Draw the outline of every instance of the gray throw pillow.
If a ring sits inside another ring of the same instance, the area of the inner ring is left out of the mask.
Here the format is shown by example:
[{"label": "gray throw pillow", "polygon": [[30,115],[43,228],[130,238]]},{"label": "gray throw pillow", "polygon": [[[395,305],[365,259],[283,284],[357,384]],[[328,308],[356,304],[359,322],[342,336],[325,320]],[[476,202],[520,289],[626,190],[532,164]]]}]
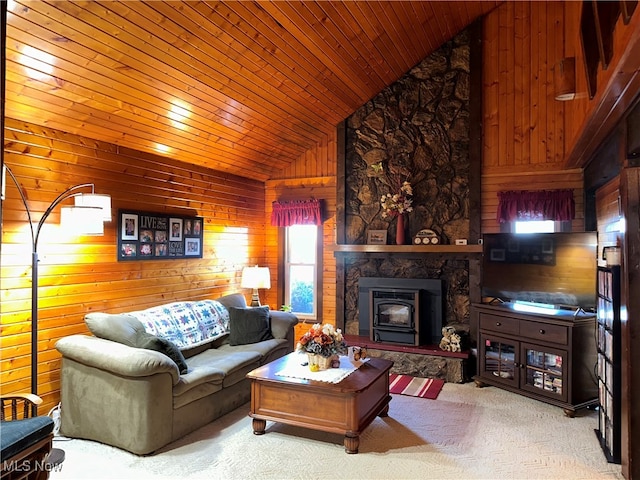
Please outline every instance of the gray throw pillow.
[{"label": "gray throw pillow", "polygon": [[266,340],[273,339],[270,329],[269,322],[269,309],[267,305],[263,307],[243,308],[233,307],[229,308],[229,321],[230,327],[229,342],[231,346],[255,343]]},{"label": "gray throw pillow", "polygon": [[167,356],[175,362],[178,367],[180,374],[184,374],[187,373],[188,369],[185,358],[177,346],[168,340],[151,334],[146,332],[140,332],[138,334],[136,347],[160,352]]}]

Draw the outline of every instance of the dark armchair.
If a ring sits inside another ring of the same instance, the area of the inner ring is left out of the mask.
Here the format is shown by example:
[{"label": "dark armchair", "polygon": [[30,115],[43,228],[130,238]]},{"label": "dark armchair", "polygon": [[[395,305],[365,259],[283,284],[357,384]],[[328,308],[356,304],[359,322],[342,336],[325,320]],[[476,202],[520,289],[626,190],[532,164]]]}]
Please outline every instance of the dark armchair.
[{"label": "dark armchair", "polygon": [[51,468],[49,457],[52,448],[54,421],[48,416],[32,416],[33,407],[43,402],[40,397],[31,394],[9,394],[0,396],[0,439],[1,463],[0,480],[40,480],[48,478]]}]

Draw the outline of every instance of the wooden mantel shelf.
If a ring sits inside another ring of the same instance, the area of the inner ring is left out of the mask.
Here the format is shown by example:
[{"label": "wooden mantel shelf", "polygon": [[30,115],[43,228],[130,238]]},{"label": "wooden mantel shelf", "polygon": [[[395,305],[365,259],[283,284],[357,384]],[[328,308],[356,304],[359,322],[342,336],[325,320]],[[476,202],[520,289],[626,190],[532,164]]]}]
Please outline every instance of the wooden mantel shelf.
[{"label": "wooden mantel shelf", "polygon": [[456,254],[475,253],[482,253],[482,245],[360,245],[335,244],[326,248],[336,253],[452,253]]}]

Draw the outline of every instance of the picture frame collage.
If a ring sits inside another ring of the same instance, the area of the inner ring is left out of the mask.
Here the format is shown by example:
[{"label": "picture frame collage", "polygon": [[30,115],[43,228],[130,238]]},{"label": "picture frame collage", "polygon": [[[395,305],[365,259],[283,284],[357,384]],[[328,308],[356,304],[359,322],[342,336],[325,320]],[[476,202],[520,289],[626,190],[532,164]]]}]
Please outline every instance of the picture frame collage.
[{"label": "picture frame collage", "polygon": [[118,215],[118,261],[190,258],[203,258],[203,218],[135,211],[119,210]]}]

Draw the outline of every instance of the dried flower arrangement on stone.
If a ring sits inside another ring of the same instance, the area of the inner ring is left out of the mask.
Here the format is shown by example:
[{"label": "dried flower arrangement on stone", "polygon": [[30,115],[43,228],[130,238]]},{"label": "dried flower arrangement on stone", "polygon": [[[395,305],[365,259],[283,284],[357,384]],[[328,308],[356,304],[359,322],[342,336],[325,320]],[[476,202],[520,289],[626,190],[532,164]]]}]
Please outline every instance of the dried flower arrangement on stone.
[{"label": "dried flower arrangement on stone", "polygon": [[381,162],[371,165],[371,167],[376,175],[383,173],[383,177],[386,177],[386,183],[397,190],[397,193],[387,193],[381,196],[380,202],[383,210],[382,217],[392,219],[405,213],[412,212],[413,194],[411,182],[405,180],[402,183],[396,175],[384,174],[384,168]]},{"label": "dried flower arrangement on stone", "polygon": [[332,324],[314,324],[309,331],[300,338],[297,344],[296,351],[303,352],[329,357],[333,355],[343,355],[347,354],[347,347],[340,329],[335,329]]},{"label": "dried flower arrangement on stone", "polygon": [[381,205],[383,209],[382,215],[383,219],[388,217],[393,218],[399,215],[413,211],[412,202],[412,187],[409,181],[404,181],[402,184],[398,193],[394,194],[387,193],[381,197]]}]

